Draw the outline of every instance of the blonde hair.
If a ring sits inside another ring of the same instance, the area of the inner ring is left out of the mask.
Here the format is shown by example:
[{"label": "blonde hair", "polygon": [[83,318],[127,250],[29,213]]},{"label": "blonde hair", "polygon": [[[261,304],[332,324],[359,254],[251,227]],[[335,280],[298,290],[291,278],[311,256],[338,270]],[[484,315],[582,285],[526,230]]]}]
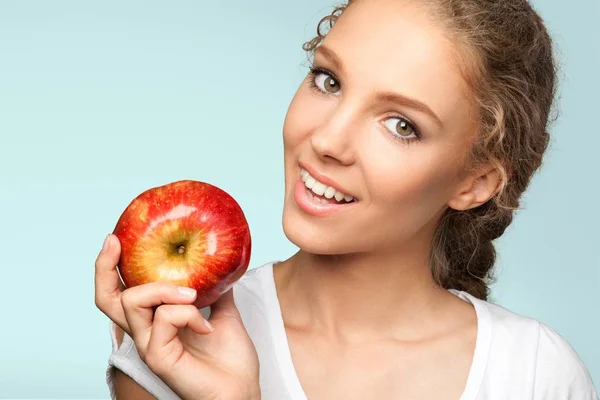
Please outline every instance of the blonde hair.
[{"label": "blonde hair", "polygon": [[[492,241],[501,236],[512,221],[514,212],[518,209],[521,195],[540,166],[549,141],[548,127],[556,91],[557,69],[553,54],[552,41],[540,17],[526,0],[426,0],[422,3],[430,6],[432,13],[456,39],[458,61],[476,106],[479,124],[479,132],[466,158],[473,169],[478,166],[489,165],[496,167],[502,177],[499,192],[486,203],[478,207],[463,211],[448,208],[441,218],[433,239],[430,258],[432,274],[437,283],[443,288],[462,290],[482,299],[488,299],[489,285],[493,280],[492,271],[496,258],[496,251]],[[359,0],[349,0],[321,19],[317,26],[317,36],[302,46],[311,56],[327,34],[322,28],[328,23],[329,30],[346,9]]]}]

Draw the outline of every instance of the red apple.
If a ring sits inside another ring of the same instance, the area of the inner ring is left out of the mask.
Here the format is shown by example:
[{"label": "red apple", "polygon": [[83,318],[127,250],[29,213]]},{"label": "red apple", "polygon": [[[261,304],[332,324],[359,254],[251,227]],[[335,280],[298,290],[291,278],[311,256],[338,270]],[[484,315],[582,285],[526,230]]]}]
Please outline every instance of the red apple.
[{"label": "red apple", "polygon": [[130,287],[156,281],[164,281],[196,289],[198,294],[195,305],[199,308],[212,304],[246,272],[250,260],[251,240],[248,224],[240,206],[229,194],[217,187],[200,181],[182,180],[146,190],[131,202],[120,217],[113,232],[121,242],[121,253],[118,270],[125,286]]}]

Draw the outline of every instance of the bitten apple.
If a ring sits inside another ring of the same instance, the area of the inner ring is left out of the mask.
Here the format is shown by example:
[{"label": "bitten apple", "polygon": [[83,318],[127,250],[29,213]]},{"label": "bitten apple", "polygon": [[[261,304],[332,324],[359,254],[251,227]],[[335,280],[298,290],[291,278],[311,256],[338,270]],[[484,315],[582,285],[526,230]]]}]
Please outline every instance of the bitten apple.
[{"label": "bitten apple", "polygon": [[164,281],[196,289],[198,294],[194,304],[199,308],[212,304],[246,272],[250,260],[251,242],[249,227],[241,207],[230,195],[221,189],[208,183],[191,180],[182,180],[146,190],[135,198],[128,206],[120,217],[113,232],[121,242],[121,254],[118,266],[119,273],[126,287],[130,287],[156,281]]}]

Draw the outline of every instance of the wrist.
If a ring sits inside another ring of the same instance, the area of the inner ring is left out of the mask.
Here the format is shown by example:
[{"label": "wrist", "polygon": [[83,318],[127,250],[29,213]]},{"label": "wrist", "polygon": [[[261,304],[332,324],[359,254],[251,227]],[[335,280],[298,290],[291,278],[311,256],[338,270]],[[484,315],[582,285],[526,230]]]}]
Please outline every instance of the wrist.
[{"label": "wrist", "polygon": [[225,400],[261,400],[261,395],[260,386],[259,388],[258,386],[245,391],[244,392],[243,396],[241,393],[239,395],[228,398]]},{"label": "wrist", "polygon": [[[238,388],[233,392],[226,393],[222,393],[216,397],[216,400],[261,400],[261,391],[259,386],[245,390]],[[207,400],[209,399],[201,399],[203,400]],[[213,400],[212,397],[210,400]]]}]

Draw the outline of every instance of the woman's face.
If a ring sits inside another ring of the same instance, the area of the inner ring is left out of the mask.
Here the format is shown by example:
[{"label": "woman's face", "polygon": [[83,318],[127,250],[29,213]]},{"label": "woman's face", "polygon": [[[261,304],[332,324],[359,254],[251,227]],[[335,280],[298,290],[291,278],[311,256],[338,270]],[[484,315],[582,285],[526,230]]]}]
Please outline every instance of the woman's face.
[{"label": "woman's face", "polygon": [[[285,196],[283,226],[287,237],[300,248],[316,254],[340,254],[402,248],[429,241],[440,216],[460,190],[464,169],[463,162],[477,128],[467,96],[467,88],[456,65],[452,46],[441,27],[427,17],[426,11],[408,1],[388,0],[371,0],[356,2],[344,12],[316,52],[313,63],[317,71],[302,82],[290,105],[284,124]],[[334,195],[330,200],[315,200],[315,191],[325,198]],[[341,195],[356,199],[349,204]]]}]

